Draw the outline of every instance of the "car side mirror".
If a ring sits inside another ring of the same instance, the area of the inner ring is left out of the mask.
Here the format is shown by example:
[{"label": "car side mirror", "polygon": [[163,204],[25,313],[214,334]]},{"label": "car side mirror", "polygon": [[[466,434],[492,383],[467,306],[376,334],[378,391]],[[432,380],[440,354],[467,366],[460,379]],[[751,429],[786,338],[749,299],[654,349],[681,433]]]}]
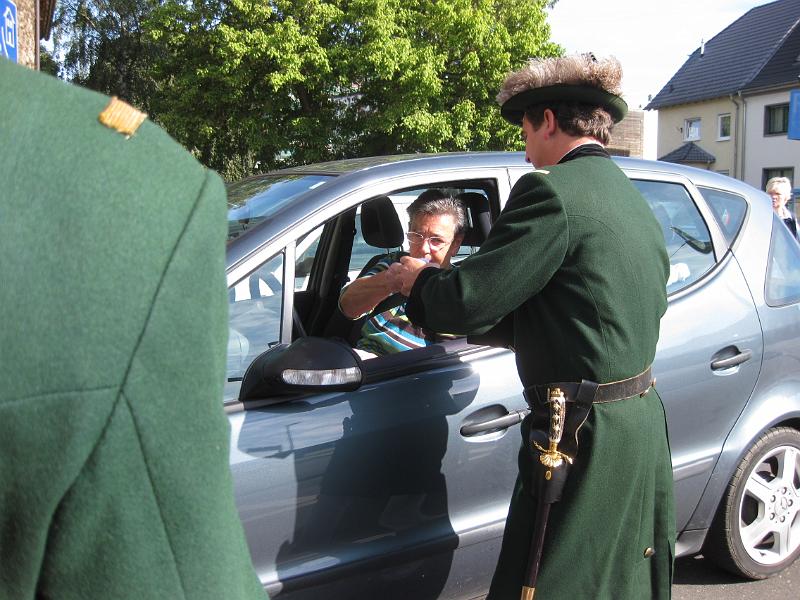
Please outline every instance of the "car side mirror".
[{"label": "car side mirror", "polygon": [[274,347],[260,354],[248,367],[243,378],[239,395],[239,401],[260,399],[290,392],[309,391],[352,391],[358,389],[363,382],[362,362],[356,353],[342,341],[316,337],[302,337],[290,345],[282,344]]}]

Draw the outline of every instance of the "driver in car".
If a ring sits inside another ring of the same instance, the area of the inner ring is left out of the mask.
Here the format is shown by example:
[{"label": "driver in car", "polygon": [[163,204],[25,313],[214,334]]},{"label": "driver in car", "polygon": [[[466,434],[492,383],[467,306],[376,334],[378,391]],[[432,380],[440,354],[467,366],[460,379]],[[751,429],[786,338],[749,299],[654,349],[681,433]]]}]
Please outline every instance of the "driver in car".
[{"label": "driver in car", "polygon": [[[362,276],[343,289],[339,299],[339,307],[343,315],[351,320],[357,320],[373,312],[376,307],[391,297],[395,300],[388,302],[389,307],[369,316],[365,321],[355,348],[363,358],[368,358],[423,347],[453,336],[435,333],[430,330],[412,324],[406,315],[406,297],[400,295],[401,281],[389,267],[407,253],[397,252],[386,256]],[[445,270],[451,267],[451,259],[459,249],[466,225],[466,213],[463,204],[457,199],[438,189],[429,189],[424,192],[408,207],[409,225],[407,236],[410,256],[438,265]]]}]

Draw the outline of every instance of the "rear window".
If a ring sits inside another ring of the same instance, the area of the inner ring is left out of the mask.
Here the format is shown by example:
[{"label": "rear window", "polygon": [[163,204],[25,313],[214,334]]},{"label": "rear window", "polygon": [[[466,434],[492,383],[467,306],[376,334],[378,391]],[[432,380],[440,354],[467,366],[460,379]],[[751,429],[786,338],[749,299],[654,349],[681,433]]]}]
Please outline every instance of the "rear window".
[{"label": "rear window", "polygon": [[643,195],[660,224],[670,264],[670,272],[667,284],[667,292],[672,293],[687,287],[699,279],[715,265],[715,258],[709,230],[704,220],[687,189],[682,184],[660,181],[632,180],[632,182]]},{"label": "rear window", "polygon": [[781,220],[774,216],[765,291],[766,303],[771,306],[782,306],[795,303],[800,301],[800,246],[789,230]]},{"label": "rear window", "polygon": [[709,205],[724,234],[728,247],[732,244],[742,227],[747,213],[747,202],[744,197],[733,193],[710,188],[698,187],[698,189]]}]

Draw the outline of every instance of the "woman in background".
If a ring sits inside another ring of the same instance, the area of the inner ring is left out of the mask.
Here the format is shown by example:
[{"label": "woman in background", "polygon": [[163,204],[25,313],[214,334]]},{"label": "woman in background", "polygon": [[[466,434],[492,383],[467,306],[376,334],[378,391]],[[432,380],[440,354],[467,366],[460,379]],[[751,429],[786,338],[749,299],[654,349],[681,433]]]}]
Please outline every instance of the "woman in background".
[{"label": "woman in background", "polygon": [[773,177],[767,183],[765,191],[771,197],[773,210],[783,221],[792,233],[795,238],[797,238],[797,230],[796,219],[786,206],[791,194],[791,185],[789,179],[785,177]]}]

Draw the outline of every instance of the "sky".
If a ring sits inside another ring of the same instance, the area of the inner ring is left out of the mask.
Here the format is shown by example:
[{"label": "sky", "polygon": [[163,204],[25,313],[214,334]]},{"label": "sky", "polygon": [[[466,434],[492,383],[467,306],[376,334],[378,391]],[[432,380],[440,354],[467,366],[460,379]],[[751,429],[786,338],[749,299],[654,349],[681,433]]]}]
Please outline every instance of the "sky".
[{"label": "sky", "polygon": [[[751,8],[769,3],[764,0],[646,0],[559,0],[549,12],[548,21],[551,27],[551,40],[563,46],[568,53],[591,51],[596,55],[612,55],[619,59],[623,68],[623,94],[630,108],[642,110],[648,102],[648,97],[656,95],[702,41],[708,41]],[[645,158],[656,158],[656,138],[657,116],[655,111],[645,111]]]}]

